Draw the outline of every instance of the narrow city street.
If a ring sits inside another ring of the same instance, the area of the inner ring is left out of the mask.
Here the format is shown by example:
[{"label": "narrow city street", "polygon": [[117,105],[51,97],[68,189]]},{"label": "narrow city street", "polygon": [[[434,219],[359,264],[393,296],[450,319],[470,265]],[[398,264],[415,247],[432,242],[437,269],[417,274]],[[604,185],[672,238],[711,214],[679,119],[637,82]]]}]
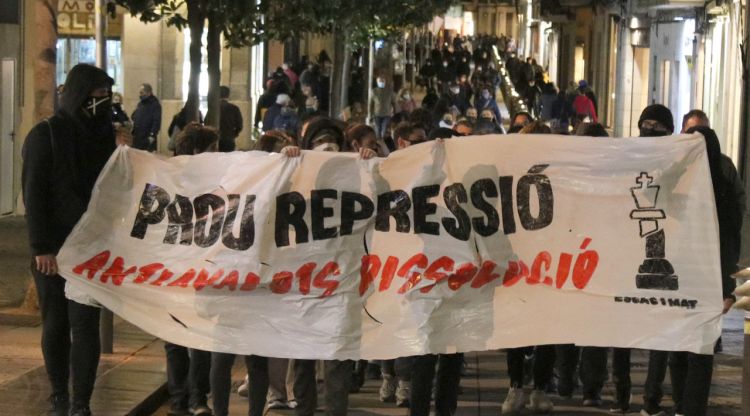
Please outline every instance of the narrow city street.
[{"label": "narrow city street", "polygon": [[[359,416],[620,415],[639,416],[750,416],[750,229],[750,6],[747,0],[240,0],[0,0],[0,416]],[[397,359],[351,362],[351,357],[401,357]]]}]

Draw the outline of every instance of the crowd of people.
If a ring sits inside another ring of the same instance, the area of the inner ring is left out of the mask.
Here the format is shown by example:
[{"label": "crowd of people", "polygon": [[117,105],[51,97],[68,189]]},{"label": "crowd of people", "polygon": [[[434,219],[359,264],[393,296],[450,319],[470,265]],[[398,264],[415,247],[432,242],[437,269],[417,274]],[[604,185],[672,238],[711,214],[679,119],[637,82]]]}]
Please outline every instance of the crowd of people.
[{"label": "crowd of people", "polygon": [[[523,90],[531,111],[514,114],[508,132],[608,137],[607,129],[597,122],[595,97],[584,81],[574,85],[567,93],[556,91],[533,60],[519,61],[513,54],[513,41],[507,38],[479,37],[472,39],[458,38],[433,51],[419,73],[426,95],[418,105],[414,90],[406,83],[394,90],[394,78],[384,71],[378,75],[369,100],[371,120],[340,120],[327,116],[326,56],[318,56],[318,63],[287,64],[270,74],[253,123],[263,131],[253,149],[297,157],[304,151],[354,152],[364,159],[383,156],[432,140],[456,140],[461,137],[505,133],[496,97],[499,61],[493,55],[493,46],[500,50],[516,88]],[[62,92],[58,114],[31,130],[24,145],[23,192],[28,218],[34,277],[40,298],[44,330],[42,348],[52,388],[51,413],[57,415],[87,416],[99,357],[98,308],[65,299],[64,280],[58,274],[55,255],[87,206],[96,178],[118,143],[148,148],[158,132],[158,123],[145,121],[140,111],[155,113],[151,86],[143,84],[141,103],[133,116],[136,127],[131,138],[127,129],[117,129],[117,123],[126,123],[111,91],[113,80],[96,67],[80,64],[70,71]],[[238,391],[249,397],[249,416],[262,416],[266,408],[293,408],[299,416],[312,416],[318,404],[317,379],[323,378],[326,414],[336,416],[347,415],[349,394],[357,394],[368,374],[382,380],[379,399],[407,409],[414,416],[455,414],[464,362],[462,353],[408,357],[374,362],[293,360],[255,356],[243,357],[249,375]],[[602,388],[609,377],[607,366],[609,349],[568,345],[540,345],[506,350],[510,388],[502,405],[502,414],[518,414],[524,407],[544,414],[554,409],[551,393],[571,398],[581,380],[582,405],[596,407],[603,406]],[[171,415],[228,415],[235,355],[196,350],[169,343],[165,344]],[[731,273],[736,271],[739,253],[739,234],[744,208],[744,189],[730,159],[720,154],[719,142],[705,114],[697,109],[685,115],[681,132],[702,132],[707,146],[714,194],[705,196],[716,201],[720,232],[723,287],[726,313],[733,301]],[[676,415],[705,415],[711,382],[713,355],[651,351],[642,416],[667,415],[661,405],[666,368],[670,367]],[[231,109],[218,130],[176,116],[169,135],[174,137],[171,147],[176,156],[234,150],[234,139],[243,127]],[[611,411],[623,414],[631,410],[630,350],[617,348],[612,350],[612,380],[616,386]],[[638,124],[643,137],[669,136],[675,132],[671,111],[662,105],[652,105],[644,109]],[[67,385],[72,377],[72,400]],[[222,88],[225,102],[230,90]]]}]

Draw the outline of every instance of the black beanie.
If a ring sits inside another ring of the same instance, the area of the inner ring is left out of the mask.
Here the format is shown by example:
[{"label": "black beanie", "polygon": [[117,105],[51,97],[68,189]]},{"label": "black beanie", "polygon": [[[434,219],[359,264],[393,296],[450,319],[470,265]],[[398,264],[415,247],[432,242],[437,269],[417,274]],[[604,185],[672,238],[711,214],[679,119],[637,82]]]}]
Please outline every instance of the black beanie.
[{"label": "black beanie", "polygon": [[646,107],[643,111],[638,122],[638,127],[640,128],[643,121],[648,120],[652,120],[657,121],[667,128],[670,133],[674,133],[674,123],[671,111],[663,105],[659,104],[653,104]]}]

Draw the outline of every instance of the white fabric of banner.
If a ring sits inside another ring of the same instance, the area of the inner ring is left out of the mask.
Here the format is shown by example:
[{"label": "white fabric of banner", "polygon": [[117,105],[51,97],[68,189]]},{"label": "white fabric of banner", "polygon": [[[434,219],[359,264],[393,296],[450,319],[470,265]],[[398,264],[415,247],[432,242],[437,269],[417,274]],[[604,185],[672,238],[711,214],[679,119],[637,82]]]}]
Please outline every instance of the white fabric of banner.
[{"label": "white fabric of banner", "polygon": [[146,331],[174,343],[204,350],[278,357],[318,359],[385,359],[413,355],[564,343],[712,353],[714,342],[720,334],[722,305],[717,218],[703,136],[620,139],[529,135],[455,138],[412,146],[382,159],[360,160],[356,154],[305,151],[298,159],[260,152],[211,153],[166,159],[126,147],[119,147],[100,175],[89,208],[60,251],[58,261],[71,298],[90,297]]}]

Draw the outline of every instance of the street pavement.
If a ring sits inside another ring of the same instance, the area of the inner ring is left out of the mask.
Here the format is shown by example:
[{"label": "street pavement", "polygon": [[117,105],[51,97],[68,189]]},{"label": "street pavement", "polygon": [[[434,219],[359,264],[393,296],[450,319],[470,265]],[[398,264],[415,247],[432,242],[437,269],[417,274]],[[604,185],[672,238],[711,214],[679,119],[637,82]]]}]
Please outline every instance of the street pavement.
[{"label": "street pavement", "polygon": [[[457,416],[480,416],[499,415],[501,405],[509,386],[505,354],[498,351],[466,354],[467,370],[461,381],[463,392],[458,401]],[[706,416],[742,416],[741,408],[742,362],[741,357],[727,354],[717,354],[709,411]],[[360,392],[349,396],[349,415],[358,416],[383,415],[403,416],[408,414],[408,409],[398,408],[392,403],[381,403],[378,398],[380,380],[368,380]],[[603,397],[604,405],[598,408],[583,407],[579,389],[572,399],[563,399],[556,395],[550,396],[555,404],[554,415],[587,415],[608,414],[613,395],[613,387],[610,380],[605,386]],[[635,351],[632,358],[633,402],[632,415],[638,415],[643,402],[642,398],[648,359],[648,354],[644,351]],[[248,400],[233,392],[230,405],[230,415],[248,414]],[[236,386],[244,376],[244,361],[237,359],[232,373]],[[663,406],[671,409],[671,387],[667,376]],[[265,414],[273,416],[290,416],[295,414],[292,410],[270,410]],[[166,416],[168,408],[166,405],[153,414],[157,416]],[[323,403],[322,394],[319,394],[319,404]],[[316,413],[321,413],[325,410],[320,407]],[[533,414],[529,411],[524,411],[523,415]]]}]

